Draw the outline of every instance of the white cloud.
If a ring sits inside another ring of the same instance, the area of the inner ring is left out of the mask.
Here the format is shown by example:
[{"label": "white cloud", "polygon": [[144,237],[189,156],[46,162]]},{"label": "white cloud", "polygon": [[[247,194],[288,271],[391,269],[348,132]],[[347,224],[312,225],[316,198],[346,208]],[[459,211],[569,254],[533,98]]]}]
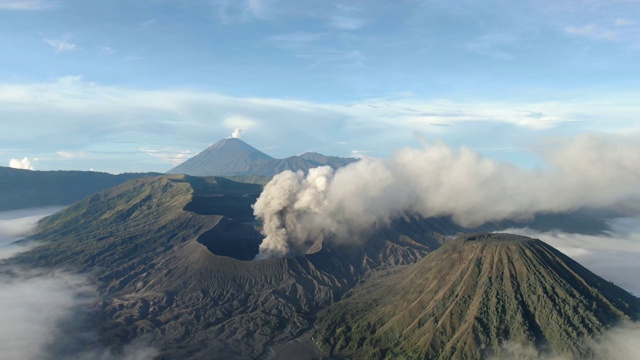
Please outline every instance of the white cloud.
[{"label": "white cloud", "polygon": [[193,156],[192,150],[180,150],[168,147],[159,148],[155,149],[145,147],[141,147],[139,150],[149,155],[160,159],[165,162],[176,166]]},{"label": "white cloud", "polygon": [[57,335],[56,324],[61,320],[72,315],[76,307],[86,304],[87,298],[78,295],[94,292],[83,278],[68,274],[56,272],[42,273],[20,272],[13,276],[0,276],[0,325],[0,347],[3,351],[3,357],[9,359],[19,359],[32,360],[45,358],[46,353],[46,346],[52,343]]},{"label": "white cloud", "polygon": [[[412,141],[412,131],[419,131],[430,137],[441,137],[475,125],[472,131],[477,132],[481,124],[507,124],[511,137],[517,130],[529,139],[540,131],[546,133],[557,128],[565,132],[621,132],[640,135],[640,105],[636,100],[640,94],[633,92],[621,92],[595,97],[577,92],[573,98],[564,93],[562,100],[521,102],[513,101],[459,101],[408,96],[366,100],[350,103],[325,103],[287,99],[228,96],[214,92],[187,90],[145,90],[103,85],[86,81],[77,76],[67,76],[54,81],[28,84],[0,84],[0,118],[12,120],[0,122],[0,142],[7,148],[28,148],[32,151],[55,153],[66,148],[113,147],[131,138],[131,150],[144,146],[154,149],[159,141],[177,150],[188,149],[197,150],[227,136],[234,128],[243,128],[253,145],[265,149],[276,144],[280,146],[283,138],[289,139],[286,146],[299,146],[279,155],[285,156],[312,148],[322,151],[338,139],[349,139],[350,149],[375,150],[374,156],[386,155]],[[144,139],[151,139],[156,145],[145,145]]]},{"label": "white cloud", "polygon": [[359,159],[372,159],[371,157],[366,154],[370,151],[362,150],[351,150],[350,154],[351,157]]},{"label": "white cloud", "polygon": [[565,28],[565,32],[572,35],[576,35],[598,40],[619,40],[620,36],[618,32],[593,24],[587,24],[582,26],[568,26]]},{"label": "white cloud", "polygon": [[[33,170],[34,170],[34,167],[31,160],[27,157],[22,158],[24,159],[18,159],[12,158],[9,163],[9,167],[18,169]],[[38,159],[33,159],[36,160]]]},{"label": "white cloud", "polygon": [[[139,340],[125,345],[121,351],[114,351],[101,345],[96,331],[81,320],[87,316],[81,316],[99,299],[96,287],[83,276],[58,271],[44,270],[33,270],[27,271],[5,268],[0,278],[0,347],[3,359],[37,360],[53,358],[58,359],[140,360],[152,360],[159,354],[158,350]],[[67,344],[73,344],[75,348],[68,348]]]},{"label": "white cloud", "polygon": [[[124,346],[123,351],[114,351],[99,345],[98,333],[82,320],[87,317],[78,315],[84,313],[99,299],[96,288],[86,277],[65,272],[33,269],[27,270],[3,267],[0,272],[0,347],[3,359],[37,360],[53,358],[58,359],[150,360],[158,355],[158,350],[141,341],[135,341]],[[5,259],[18,253],[29,250],[35,244],[10,244],[15,240],[31,233],[40,218],[62,209],[58,207],[45,208],[0,212],[0,259]],[[67,344],[74,344],[77,349],[69,349]]]},{"label": "white cloud", "polygon": [[78,48],[76,44],[70,42],[68,38],[63,38],[59,40],[58,40],[46,38],[42,40],[51,46],[55,49],[56,53],[59,53],[65,51],[70,51],[77,50]]},{"label": "white cloud", "polygon": [[0,0],[0,10],[22,10],[31,11],[46,10],[51,9],[57,6],[57,2],[52,0]]},{"label": "white cloud", "polygon": [[255,128],[260,122],[257,120],[247,116],[235,114],[229,114],[224,118],[223,122],[224,126],[235,131],[236,129],[240,128],[245,130]]},{"label": "white cloud", "polygon": [[0,212],[0,259],[5,259],[30,248],[33,244],[27,245],[23,244],[19,245],[12,244],[17,240],[26,236],[30,235],[35,228],[39,220],[62,209],[64,207],[46,207],[42,208],[17,210]]},{"label": "white cloud", "polygon": [[516,57],[504,48],[506,48],[517,42],[517,38],[513,34],[499,33],[489,33],[491,34],[486,34],[473,41],[467,43],[464,47],[469,51],[474,52],[500,60],[512,60]]},{"label": "white cloud", "polygon": [[340,30],[347,30],[352,31],[361,29],[366,23],[365,19],[361,15],[361,9],[355,6],[348,6],[340,4],[334,5],[335,13],[329,17],[329,24],[330,26]]},{"label": "white cloud", "polygon": [[266,19],[273,17],[277,11],[278,7],[274,5],[271,1],[265,0],[220,0],[210,3],[217,8],[216,9],[219,17],[223,23],[228,24],[245,23],[253,20]]},{"label": "white cloud", "polygon": [[57,151],[56,154],[57,155],[61,157],[66,159],[85,158],[88,156],[87,152],[81,151]]},{"label": "white cloud", "polygon": [[283,34],[279,35],[275,35],[268,38],[268,42],[269,41],[275,44],[279,47],[284,49],[299,50],[303,49],[313,43],[321,40],[327,37],[327,33],[301,32],[295,32],[293,33]]},{"label": "white cloud", "polygon": [[334,16],[330,18],[330,25],[338,29],[345,30],[357,30],[361,28],[365,25],[365,21],[360,18],[348,16]]},{"label": "white cloud", "polygon": [[635,23],[634,21],[629,19],[623,18],[618,18],[614,20],[614,25],[618,27],[624,27],[632,25]]},{"label": "white cloud", "polygon": [[108,46],[101,46],[100,49],[100,54],[104,56],[108,56],[114,54],[115,52],[116,51],[112,48]]}]

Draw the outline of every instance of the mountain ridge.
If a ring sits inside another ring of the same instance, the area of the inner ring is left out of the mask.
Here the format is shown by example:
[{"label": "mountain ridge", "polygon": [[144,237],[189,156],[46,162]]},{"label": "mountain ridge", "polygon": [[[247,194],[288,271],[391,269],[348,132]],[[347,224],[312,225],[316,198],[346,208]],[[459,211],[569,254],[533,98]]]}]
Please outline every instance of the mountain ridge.
[{"label": "mountain ridge", "polygon": [[156,176],[161,174],[155,173],[126,173],[115,175],[107,173],[91,171],[45,171],[17,169],[0,166],[0,188],[4,191],[0,192],[0,211],[50,206],[69,205],[89,195],[121,184],[133,179]]},{"label": "mountain ridge", "polygon": [[272,176],[285,170],[298,171],[307,171],[311,168],[322,166],[330,166],[336,168],[355,161],[356,159],[327,156],[315,153],[306,153],[299,156],[293,156],[282,159],[276,159],[260,151],[238,138],[227,138],[217,142],[193,157],[168,171],[167,174],[183,174],[195,176]]}]

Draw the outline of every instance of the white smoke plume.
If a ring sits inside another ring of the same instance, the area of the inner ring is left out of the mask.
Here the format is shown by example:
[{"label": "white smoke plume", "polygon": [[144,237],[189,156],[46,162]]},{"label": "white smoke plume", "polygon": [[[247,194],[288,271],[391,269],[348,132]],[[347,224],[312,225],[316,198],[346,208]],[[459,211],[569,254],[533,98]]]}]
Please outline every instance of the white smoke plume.
[{"label": "white smoke plume", "polygon": [[353,238],[356,233],[376,222],[405,211],[415,212],[427,217],[451,216],[454,221],[465,227],[473,227],[488,222],[507,220],[526,220],[538,213],[559,213],[585,208],[600,208],[618,205],[640,197],[640,142],[626,139],[584,135],[565,142],[548,143],[541,152],[546,162],[545,169],[530,170],[484,158],[469,148],[452,149],[444,144],[438,143],[419,149],[408,148],[399,151],[390,159],[364,159],[334,171],[327,167],[312,169],[308,175],[286,171],[274,177],[265,187],[263,192],[254,205],[254,215],[263,221],[265,238],[260,247],[258,259],[306,253],[316,240],[327,236],[344,241]]},{"label": "white smoke plume", "polygon": [[12,158],[9,163],[9,167],[18,169],[33,170],[34,170],[34,167],[31,160],[27,157],[22,158],[24,159],[18,159]]},{"label": "white smoke plume", "polygon": [[236,128],[232,134],[231,137],[234,138],[240,138],[240,136],[242,129],[240,128]]}]

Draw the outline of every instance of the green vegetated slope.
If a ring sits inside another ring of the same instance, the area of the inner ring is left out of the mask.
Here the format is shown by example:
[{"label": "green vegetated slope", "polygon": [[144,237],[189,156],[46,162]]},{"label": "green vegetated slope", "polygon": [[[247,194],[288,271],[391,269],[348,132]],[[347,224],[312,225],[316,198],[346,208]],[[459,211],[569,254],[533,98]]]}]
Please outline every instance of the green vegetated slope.
[{"label": "green vegetated slope", "polygon": [[639,299],[594,274],[542,241],[508,234],[487,234],[460,238],[445,245],[405,271],[384,277],[359,287],[350,297],[333,305],[320,314],[314,335],[327,353],[357,359],[480,359],[492,356],[509,357],[509,345],[515,344],[536,359],[538,351],[554,353],[569,358],[581,359],[592,356],[588,340],[620,321],[637,320],[640,309]]},{"label": "green vegetated slope", "polygon": [[28,208],[71,204],[89,195],[123,183],[132,179],[155,176],[160,174],[146,173],[130,173],[115,175],[106,173],[87,171],[34,171],[0,167],[0,211]]},{"label": "green vegetated slope", "polygon": [[[407,216],[382,223],[367,238],[350,245],[323,246],[317,253],[291,258],[252,261],[262,237],[256,229],[251,207],[262,189],[259,185],[240,183],[222,178],[203,178],[180,175],[167,175],[158,177],[134,180],[89,197],[41,221],[35,235],[28,239],[42,242],[40,246],[10,259],[6,263],[33,267],[64,268],[86,273],[96,280],[104,299],[96,325],[105,343],[120,345],[143,335],[150,337],[161,350],[161,358],[225,359],[270,356],[275,345],[287,343],[311,329],[317,311],[338,300],[371,271],[389,266],[412,264],[443,242],[444,235],[419,222],[428,220]],[[460,229],[447,220],[429,220],[442,231],[454,232]]]},{"label": "green vegetated slope", "polygon": [[[195,238],[212,228],[221,220],[220,216],[212,217],[182,210],[188,206],[199,206],[197,201],[193,201],[196,194],[192,182],[197,184],[206,180],[196,178],[192,179],[182,175],[138,179],[90,196],[53,215],[41,220],[35,234],[27,240],[41,241],[42,245],[11,260],[18,262],[23,261],[35,266],[52,267],[69,267],[77,270],[94,272],[102,276],[116,277],[118,273],[130,271],[140,264],[145,264],[155,256],[182,242]],[[227,189],[218,183],[218,179],[209,179],[212,189],[220,188]],[[256,195],[261,187],[253,185],[248,185]],[[225,183],[230,181],[222,179]]]}]

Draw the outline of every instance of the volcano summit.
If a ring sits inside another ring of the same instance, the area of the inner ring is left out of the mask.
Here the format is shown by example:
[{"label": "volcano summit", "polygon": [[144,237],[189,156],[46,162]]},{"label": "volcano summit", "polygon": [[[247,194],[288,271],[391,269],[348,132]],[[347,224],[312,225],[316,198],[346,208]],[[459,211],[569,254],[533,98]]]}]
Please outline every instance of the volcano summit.
[{"label": "volcano summit", "polygon": [[185,174],[195,176],[243,176],[247,175],[260,176],[272,176],[286,170],[296,171],[298,170],[307,171],[311,168],[326,165],[336,168],[355,161],[355,158],[343,158],[323,155],[316,153],[307,153],[297,156],[293,156],[283,159],[276,159],[256,149],[242,140],[233,137],[219,141],[195,156],[167,172],[171,174]]},{"label": "volcano summit", "polygon": [[[595,354],[590,345],[596,335],[620,322],[639,319],[640,303],[637,298],[594,274],[554,248],[539,240],[508,234],[483,234],[463,237],[445,245],[402,273],[382,278],[360,287],[348,298],[328,308],[320,316],[315,335],[330,354],[357,359],[405,358],[412,359],[451,359],[516,358],[525,354],[537,360],[539,353],[573,359],[592,358]],[[510,352],[514,345],[520,350],[515,354]]]}]

